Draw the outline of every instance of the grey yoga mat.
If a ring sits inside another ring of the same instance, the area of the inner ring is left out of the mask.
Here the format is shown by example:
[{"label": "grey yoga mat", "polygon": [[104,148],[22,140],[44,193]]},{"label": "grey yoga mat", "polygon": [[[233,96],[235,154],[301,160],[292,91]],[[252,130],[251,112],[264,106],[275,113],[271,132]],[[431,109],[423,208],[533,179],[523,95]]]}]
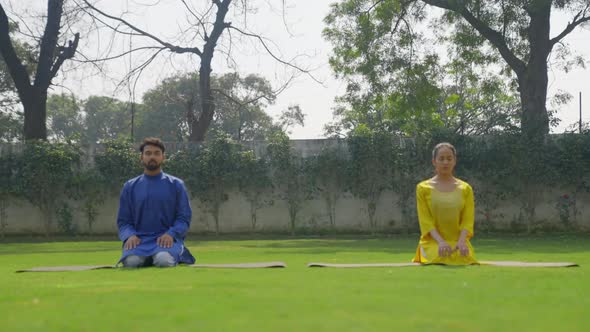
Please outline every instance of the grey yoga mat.
[{"label": "grey yoga mat", "polygon": [[246,263],[224,264],[197,264],[189,265],[189,267],[198,268],[284,268],[288,266],[282,262],[259,262],[257,263]]},{"label": "grey yoga mat", "polygon": [[111,269],[117,267],[113,265],[95,265],[93,266],[66,266],[44,267],[36,267],[28,269],[17,270],[16,272],[52,272],[73,271],[83,271],[87,270],[106,269]]},{"label": "grey yoga mat", "polygon": [[[578,264],[571,262],[530,262],[508,261],[479,261],[480,265],[490,266],[511,267],[577,267]],[[322,267],[345,268],[357,268],[380,267],[407,267],[429,265],[427,264],[413,263],[379,263],[357,264],[320,263],[308,263],[307,267]]]},{"label": "grey yoga mat", "polygon": [[[237,268],[242,269],[251,268],[282,268],[286,267],[286,264],[282,262],[256,262],[254,263],[221,264],[198,264],[188,265],[188,267],[197,268]],[[44,267],[36,267],[28,269],[23,269],[15,272],[55,272],[76,271],[80,271],[102,269],[109,269],[118,268],[114,265],[94,265],[92,266],[66,266]]]}]

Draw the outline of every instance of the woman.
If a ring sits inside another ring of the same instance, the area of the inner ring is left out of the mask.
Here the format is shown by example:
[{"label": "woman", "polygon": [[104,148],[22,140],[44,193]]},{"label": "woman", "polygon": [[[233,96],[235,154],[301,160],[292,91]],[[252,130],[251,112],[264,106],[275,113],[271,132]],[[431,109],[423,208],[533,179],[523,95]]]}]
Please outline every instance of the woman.
[{"label": "woman", "polygon": [[437,175],[418,184],[416,190],[417,206],[421,235],[418,247],[413,262],[428,264],[436,264],[459,265],[478,264],[469,239],[473,236],[474,218],[474,200],[472,188],[468,183],[454,177],[453,173],[456,162],[456,150],[450,143],[439,143],[433,150],[432,161]]}]

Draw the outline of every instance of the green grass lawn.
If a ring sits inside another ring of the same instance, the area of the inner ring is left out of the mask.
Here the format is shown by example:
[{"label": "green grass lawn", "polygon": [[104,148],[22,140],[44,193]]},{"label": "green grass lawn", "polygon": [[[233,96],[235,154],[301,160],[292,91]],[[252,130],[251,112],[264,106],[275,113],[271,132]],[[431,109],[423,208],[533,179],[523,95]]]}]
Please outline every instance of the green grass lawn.
[{"label": "green grass lawn", "polygon": [[557,235],[540,237],[494,237],[473,239],[477,257],[482,260],[573,261],[582,266],[577,268],[506,268],[485,266],[453,267],[434,266],[422,267],[348,269],[306,268],[308,262],[358,263],[363,262],[405,262],[411,260],[417,240],[414,236],[371,239],[319,239],[203,241],[188,242],[189,247],[200,263],[227,263],[283,260],[289,267],[285,269],[197,269],[180,266],[172,269],[107,270],[43,273],[14,273],[19,269],[40,266],[111,264],[117,261],[120,251],[118,242],[5,243],[0,245],[0,331],[520,331],[587,331],[590,324],[590,236]]}]

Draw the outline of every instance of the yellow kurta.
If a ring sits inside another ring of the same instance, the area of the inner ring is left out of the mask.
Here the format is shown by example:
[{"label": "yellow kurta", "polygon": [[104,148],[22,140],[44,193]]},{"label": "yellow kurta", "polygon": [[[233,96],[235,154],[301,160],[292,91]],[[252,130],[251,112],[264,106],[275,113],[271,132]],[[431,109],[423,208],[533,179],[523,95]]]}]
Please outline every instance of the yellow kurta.
[{"label": "yellow kurta", "polygon": [[[474,203],[473,190],[469,184],[457,179],[458,183],[457,188],[451,192],[440,192],[427,180],[417,184],[416,191],[417,208],[421,235],[418,247],[413,262],[429,264],[438,264],[457,265],[478,264],[470,240],[473,235],[474,223]],[[449,257],[438,257],[438,242],[429,234],[433,229],[437,230],[444,240],[454,249],[460,236],[461,230],[467,230],[468,234],[465,242],[469,248],[469,256],[462,256],[457,249]]]}]

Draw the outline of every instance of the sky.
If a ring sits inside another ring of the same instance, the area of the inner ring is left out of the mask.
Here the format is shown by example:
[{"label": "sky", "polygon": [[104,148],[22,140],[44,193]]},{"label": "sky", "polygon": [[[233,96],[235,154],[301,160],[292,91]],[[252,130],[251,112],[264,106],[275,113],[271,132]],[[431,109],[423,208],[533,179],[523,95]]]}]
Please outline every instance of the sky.
[{"label": "sky", "polygon": [[[266,111],[275,118],[290,105],[298,104],[306,115],[305,127],[294,128],[289,136],[293,139],[323,138],[323,126],[333,120],[334,98],[344,92],[345,83],[335,78],[328,63],[332,45],[322,38],[323,20],[329,11],[329,6],[335,0],[287,0],[284,8],[281,0],[250,1],[252,11],[245,16],[239,13],[230,12],[231,20],[238,26],[243,26],[245,17],[247,30],[264,36],[275,54],[286,60],[292,59],[302,67],[312,69],[312,77],[304,74],[299,74]],[[125,18],[141,28],[163,39],[174,41],[186,46],[202,46],[190,45],[191,35],[181,30],[187,23],[186,12],[180,0],[95,0],[96,6],[106,12],[116,14],[126,11]],[[227,55],[228,48],[216,53],[213,63],[213,72],[218,74],[235,71],[245,74],[256,73],[265,77],[277,88],[285,83],[294,71],[278,63],[268,56],[260,44],[251,39],[243,38],[233,32],[232,36],[231,61]],[[78,69],[57,78],[55,82],[60,86],[53,89],[57,93],[70,91],[81,97],[92,95],[110,95],[126,100],[133,94],[125,86],[116,90],[116,84],[127,71],[130,61],[136,61],[142,54],[135,54],[107,64],[105,70],[110,74],[106,77],[87,65],[71,64],[69,68],[75,65]],[[590,121],[590,69],[577,68],[567,73],[552,69],[549,73],[549,95],[561,90],[568,92],[575,97],[569,104],[561,107],[556,115],[563,120],[553,132],[561,132],[579,119],[579,92],[583,95],[583,121]],[[143,72],[134,89],[136,100],[140,100],[142,94],[163,79],[178,73],[198,70],[198,61],[193,57],[182,55],[165,55],[153,63]],[[110,35],[104,31],[82,38],[80,48],[86,55],[106,54],[106,50],[142,45],[142,41],[136,37],[109,44]],[[590,26],[575,31],[565,39],[576,53],[588,58],[590,54]],[[40,11],[47,2],[38,0],[0,0],[2,4],[17,10],[25,10],[32,16]],[[571,17],[555,12],[552,19],[552,37],[565,27]],[[204,0],[188,2],[200,4],[211,3]],[[154,6],[139,6],[150,3]],[[183,36],[181,40],[176,40],[179,35]]]}]

